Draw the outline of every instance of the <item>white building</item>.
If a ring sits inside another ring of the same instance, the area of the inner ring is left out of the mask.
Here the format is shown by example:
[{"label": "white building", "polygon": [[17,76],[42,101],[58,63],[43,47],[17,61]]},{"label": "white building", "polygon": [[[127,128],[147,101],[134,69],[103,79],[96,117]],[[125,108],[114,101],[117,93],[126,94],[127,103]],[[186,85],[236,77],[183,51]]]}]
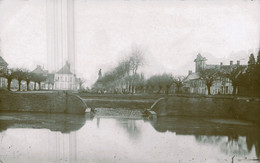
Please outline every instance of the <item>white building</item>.
[{"label": "white building", "polygon": [[[206,69],[215,69],[223,72],[224,71],[229,72],[233,69],[239,66],[243,66],[243,70],[247,67],[244,65],[240,65],[240,61],[237,61],[237,64],[233,64],[233,60],[232,62],[231,60],[229,65],[223,65],[222,61],[219,65],[216,65],[206,64],[207,59],[200,54],[198,54],[196,59],[194,60],[195,64],[195,72],[189,71],[189,72],[188,76],[184,79],[184,85],[183,87],[185,92],[189,93],[200,94],[208,94],[208,92],[207,88],[205,84],[205,81],[200,78],[200,71]],[[233,90],[232,82],[229,78],[225,77],[218,77],[213,83],[210,90],[212,95],[217,94],[232,94]]]},{"label": "white building", "polygon": [[54,74],[54,89],[57,90],[77,90],[78,88],[78,84],[77,80],[76,75],[71,72],[70,67],[70,65],[67,61],[66,63],[59,71]]},{"label": "white building", "polygon": [[7,79],[5,78],[3,78],[4,73],[7,73],[7,67],[8,65],[6,61],[0,56],[0,88],[7,88]]}]

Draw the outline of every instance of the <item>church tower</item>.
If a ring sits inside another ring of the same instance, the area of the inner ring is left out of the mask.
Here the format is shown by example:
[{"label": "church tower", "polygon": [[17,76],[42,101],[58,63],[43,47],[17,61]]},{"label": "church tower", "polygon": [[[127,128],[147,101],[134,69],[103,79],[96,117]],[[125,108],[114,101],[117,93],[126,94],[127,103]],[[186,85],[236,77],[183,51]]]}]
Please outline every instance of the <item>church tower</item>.
[{"label": "church tower", "polygon": [[195,64],[195,72],[199,72],[204,69],[206,65],[206,60],[208,60],[204,57],[202,57],[200,53],[196,56],[198,57],[194,60]]}]

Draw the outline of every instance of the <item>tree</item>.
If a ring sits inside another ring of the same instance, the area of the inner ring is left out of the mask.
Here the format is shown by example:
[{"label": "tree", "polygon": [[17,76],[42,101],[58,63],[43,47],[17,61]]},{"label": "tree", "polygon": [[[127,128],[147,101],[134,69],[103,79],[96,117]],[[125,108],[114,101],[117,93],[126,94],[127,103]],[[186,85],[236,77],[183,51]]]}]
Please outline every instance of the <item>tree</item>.
[{"label": "tree", "polygon": [[25,79],[26,75],[26,74],[22,69],[18,68],[14,70],[12,74],[13,74],[14,78],[18,80],[18,84],[19,86],[18,91],[21,91],[21,81]]},{"label": "tree", "polygon": [[210,92],[210,88],[213,84],[215,80],[216,81],[219,76],[219,72],[218,69],[214,68],[210,68],[212,69],[205,69],[201,70],[199,76],[200,74],[200,79],[204,81],[207,87],[208,91],[208,95],[212,94]]},{"label": "tree", "polygon": [[167,74],[165,73],[161,75],[154,75],[150,77],[147,81],[147,86],[149,86],[152,90],[153,93],[153,90],[156,86],[158,89],[157,94],[160,94],[164,87],[165,89],[165,94],[168,94],[170,88],[173,83],[173,78],[171,74]]},{"label": "tree", "polygon": [[137,74],[135,78],[135,80],[134,84],[133,84],[136,89],[140,91],[143,91],[145,94],[145,88],[146,82],[144,76],[144,74],[139,74],[141,75]]},{"label": "tree", "polygon": [[183,85],[184,76],[175,76],[173,80],[174,83],[177,89],[177,93],[180,93],[181,87],[182,89]]},{"label": "tree", "polygon": [[228,75],[228,77],[231,81],[232,82],[233,90],[232,95],[236,95],[237,90],[240,85],[240,81],[238,77],[242,72],[244,68],[243,66],[238,66],[234,68],[233,68]]},{"label": "tree", "polygon": [[247,88],[249,91],[250,95],[253,95],[255,91],[254,88],[255,90],[255,86],[256,82],[255,82],[257,77],[256,76],[256,64],[254,54],[250,54],[248,63],[248,67],[246,71],[247,83]]},{"label": "tree", "polygon": [[86,80],[82,78],[78,78],[79,88],[81,90],[83,85],[86,81]]},{"label": "tree", "polygon": [[257,59],[255,67],[255,78],[256,76],[255,83],[255,87],[256,95],[259,96],[260,96],[260,49],[257,56]]},{"label": "tree", "polygon": [[136,81],[134,80],[139,80],[140,75],[136,72],[143,63],[143,58],[142,54],[143,54],[141,50],[137,48],[134,49],[132,49],[132,50],[129,57],[119,62],[119,63],[115,68],[110,71],[106,73],[100,78],[97,80],[93,86],[94,90],[95,89],[101,90],[100,89],[101,86],[107,89],[115,89],[119,88],[120,89],[116,91],[121,91],[121,93],[123,89],[122,85],[127,85],[127,88],[129,92],[133,93],[135,92],[135,88],[137,84],[139,81],[134,82]]},{"label": "tree", "polygon": [[153,93],[155,87],[157,83],[156,84],[155,77],[157,76],[151,76],[146,82],[147,89],[148,89],[150,93]]},{"label": "tree", "polygon": [[161,81],[163,86],[165,89],[165,94],[168,95],[169,93],[170,88],[172,85],[174,81],[173,76],[170,74],[168,74],[164,73],[161,77]]},{"label": "tree", "polygon": [[257,56],[257,59],[256,64],[259,65],[260,65],[260,49]]},{"label": "tree", "polygon": [[132,78],[133,76],[131,83],[130,92],[133,93],[134,93],[135,88],[133,87],[133,83],[135,79],[138,68],[143,65],[143,60],[144,62],[143,56],[143,52],[138,48],[133,48],[131,52],[131,54],[129,60],[130,65],[130,69],[132,72]]},{"label": "tree", "polygon": [[254,65],[256,63],[255,60],[254,54],[253,53],[251,54],[250,55],[248,63],[249,67],[251,65]]},{"label": "tree", "polygon": [[[235,95],[237,91],[240,84],[240,81],[238,77],[242,72],[244,68],[245,67],[240,65],[229,69],[221,69],[219,72],[219,76],[222,82],[222,86],[225,86],[227,82],[228,78],[231,82],[233,87],[233,91],[232,94]],[[224,92],[225,94],[225,91]]]},{"label": "tree", "polygon": [[29,85],[32,79],[32,73],[27,70],[25,70],[24,73],[24,79],[26,82],[27,87],[27,91],[29,91],[30,90]]},{"label": "tree", "polygon": [[45,81],[47,77],[42,74],[31,73],[33,74],[31,74],[32,76],[32,81],[36,82],[35,83],[34,90],[36,90],[36,84],[37,82],[39,86],[39,90],[41,90],[41,82]]}]

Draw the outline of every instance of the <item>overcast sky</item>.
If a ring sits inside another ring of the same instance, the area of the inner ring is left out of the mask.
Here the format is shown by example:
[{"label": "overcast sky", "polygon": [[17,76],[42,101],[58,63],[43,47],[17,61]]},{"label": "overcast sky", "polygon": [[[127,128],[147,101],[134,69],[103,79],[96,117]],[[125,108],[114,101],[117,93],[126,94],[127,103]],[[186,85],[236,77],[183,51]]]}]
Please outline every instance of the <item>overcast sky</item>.
[{"label": "overcast sky", "polygon": [[[97,79],[98,68],[102,68],[104,73],[115,66],[118,61],[126,56],[128,51],[134,46],[142,49],[145,55],[146,61],[144,66],[141,71],[148,76],[154,74],[166,72],[176,74],[181,74],[186,75],[189,69],[194,70],[194,59],[199,52],[208,58],[208,63],[213,64],[218,64],[222,62],[229,65],[229,60],[241,60],[241,63],[247,64],[248,58],[248,54],[252,51],[257,51],[259,47],[260,33],[260,1],[238,0],[220,0],[216,1],[212,0],[187,0],[183,1],[163,0],[128,0],[130,1],[116,0],[105,1],[97,0],[75,0],[75,31],[76,53],[76,67],[78,76],[86,77],[89,86]],[[2,55],[9,64],[9,67],[24,67],[32,69],[38,64],[46,66],[47,59],[46,24],[46,0],[0,0],[0,34]]]}]

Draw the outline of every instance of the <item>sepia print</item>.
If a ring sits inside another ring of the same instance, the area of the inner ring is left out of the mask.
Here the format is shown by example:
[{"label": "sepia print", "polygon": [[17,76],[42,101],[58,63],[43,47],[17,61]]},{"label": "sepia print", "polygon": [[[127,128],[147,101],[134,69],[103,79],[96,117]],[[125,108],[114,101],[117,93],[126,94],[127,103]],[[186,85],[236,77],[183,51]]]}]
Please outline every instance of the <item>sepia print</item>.
[{"label": "sepia print", "polygon": [[0,0],[0,163],[59,163],[63,162],[74,163],[144,163],[247,163],[260,162],[260,0],[254,0]]}]

